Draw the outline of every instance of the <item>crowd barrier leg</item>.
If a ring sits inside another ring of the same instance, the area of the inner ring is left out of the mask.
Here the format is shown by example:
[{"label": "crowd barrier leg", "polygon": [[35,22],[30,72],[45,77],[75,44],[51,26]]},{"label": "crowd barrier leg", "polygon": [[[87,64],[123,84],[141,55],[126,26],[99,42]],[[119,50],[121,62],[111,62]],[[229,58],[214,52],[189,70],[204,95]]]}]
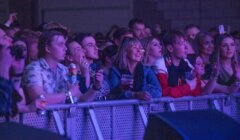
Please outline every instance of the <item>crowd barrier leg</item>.
[{"label": "crowd barrier leg", "polygon": [[53,111],[52,113],[53,115],[54,121],[56,125],[58,133],[63,136],[65,135],[65,133],[63,125],[58,112],[57,111]]},{"label": "crowd barrier leg", "polygon": [[142,119],[144,126],[147,127],[147,117],[145,113],[142,105],[138,105],[138,110]]},{"label": "crowd barrier leg", "polygon": [[216,110],[221,111],[220,105],[219,104],[217,100],[218,99],[213,99],[212,102],[213,105]]},{"label": "crowd barrier leg", "polygon": [[168,104],[170,111],[175,112],[176,112],[175,104],[173,102],[169,102]]},{"label": "crowd barrier leg", "polygon": [[96,117],[94,110],[91,108],[90,109],[89,107],[88,112],[90,116],[90,119],[93,124],[94,128],[95,131],[99,140],[103,140],[103,136],[98,123]]},{"label": "crowd barrier leg", "polygon": [[69,110],[66,110],[65,117],[66,118],[65,123],[66,128],[65,126],[65,128],[66,136],[71,139],[73,139],[73,133],[77,131],[75,131],[76,129],[76,122],[77,124],[76,119],[76,112],[77,108],[75,107],[71,107],[73,108],[69,108]]}]

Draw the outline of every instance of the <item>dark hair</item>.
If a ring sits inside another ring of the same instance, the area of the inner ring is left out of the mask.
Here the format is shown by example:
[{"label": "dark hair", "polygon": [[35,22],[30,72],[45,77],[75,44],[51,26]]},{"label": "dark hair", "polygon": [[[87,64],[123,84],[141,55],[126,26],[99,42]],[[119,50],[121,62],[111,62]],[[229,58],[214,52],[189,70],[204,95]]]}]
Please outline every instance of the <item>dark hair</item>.
[{"label": "dark hair", "polygon": [[187,58],[192,65],[195,66],[197,57],[199,56],[195,54],[188,54]]},{"label": "dark hair", "polygon": [[107,57],[112,58],[114,55],[115,57],[115,55],[117,52],[117,46],[111,45],[109,46],[108,46],[102,50],[101,57],[101,59],[104,65],[105,61],[106,56]]},{"label": "dark hair", "polygon": [[234,31],[230,33],[235,39],[240,39],[240,31]]},{"label": "dark hair", "polygon": [[131,29],[133,29],[134,24],[138,23],[146,25],[144,24],[146,23],[142,22],[144,21],[138,18],[134,18],[130,20],[128,24],[128,27]]},{"label": "dark hair", "polygon": [[196,28],[200,30],[200,27],[198,25],[194,24],[190,24],[188,25],[183,29],[186,31],[191,28]]},{"label": "dark hair", "polygon": [[42,33],[39,39],[38,44],[38,51],[39,49],[38,56],[39,58],[44,56],[45,54],[45,49],[46,45],[50,45],[52,41],[54,36],[64,36],[62,33],[55,30],[48,30],[50,31],[46,31]]},{"label": "dark hair", "polygon": [[37,33],[31,30],[30,30],[24,29],[26,30],[22,30],[16,33],[14,39],[19,39],[25,42],[28,47],[35,42],[37,42],[39,38],[40,34]]},{"label": "dark hair", "polygon": [[82,41],[87,37],[93,37],[94,39],[94,36],[92,34],[88,33],[80,33],[78,34],[77,34],[74,40],[78,42],[78,43],[82,45]]},{"label": "dark hair", "polygon": [[175,30],[173,30],[169,32],[163,37],[163,42],[164,46],[171,45],[175,43],[176,43],[177,38],[181,38],[179,37],[185,38],[184,34],[182,32]]},{"label": "dark hair", "polygon": [[[71,37],[69,38],[68,39],[66,42],[67,51],[66,49],[66,55],[71,55],[69,47],[70,43],[75,42],[75,40]],[[78,41],[76,41],[76,42],[77,42]]]},{"label": "dark hair", "polygon": [[119,39],[124,35],[127,33],[131,33],[131,31],[127,28],[124,27],[117,29],[113,35],[113,39]]}]

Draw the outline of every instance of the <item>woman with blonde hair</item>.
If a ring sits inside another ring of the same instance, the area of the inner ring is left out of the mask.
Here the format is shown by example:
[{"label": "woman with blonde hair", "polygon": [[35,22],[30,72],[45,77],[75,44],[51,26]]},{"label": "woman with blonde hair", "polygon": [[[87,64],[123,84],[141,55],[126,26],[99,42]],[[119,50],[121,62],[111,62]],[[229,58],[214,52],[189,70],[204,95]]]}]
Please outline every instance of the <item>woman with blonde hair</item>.
[{"label": "woman with blonde hair", "polygon": [[128,37],[124,38],[120,47],[115,57],[114,64],[113,62],[114,66],[110,68],[109,79],[111,90],[111,94],[112,94],[114,98],[127,99],[134,98],[142,100],[149,100],[152,98],[156,98],[161,96],[161,89],[158,81],[154,73],[151,68],[143,65],[142,63],[144,51],[140,41],[135,38],[131,38]]}]

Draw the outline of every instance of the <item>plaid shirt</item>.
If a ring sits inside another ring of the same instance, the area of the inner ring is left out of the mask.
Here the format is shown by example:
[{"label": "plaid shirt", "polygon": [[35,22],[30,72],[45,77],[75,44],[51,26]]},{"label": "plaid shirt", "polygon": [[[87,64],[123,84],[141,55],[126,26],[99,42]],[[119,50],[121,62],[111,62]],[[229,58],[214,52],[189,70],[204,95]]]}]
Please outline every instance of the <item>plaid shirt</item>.
[{"label": "plaid shirt", "polygon": [[46,59],[41,58],[40,59],[31,63],[25,68],[23,78],[23,83],[22,81],[23,86],[27,88],[27,87],[35,85],[43,87],[43,89],[46,93],[50,94],[54,94],[62,92],[67,92],[67,76],[68,72],[67,68],[63,65],[59,63],[57,66],[57,69],[55,73],[53,72],[45,60]]},{"label": "plaid shirt", "polygon": [[12,98],[13,92],[13,86],[10,80],[7,80],[2,77],[0,77],[0,116],[8,116],[12,115],[12,111],[13,97]]}]

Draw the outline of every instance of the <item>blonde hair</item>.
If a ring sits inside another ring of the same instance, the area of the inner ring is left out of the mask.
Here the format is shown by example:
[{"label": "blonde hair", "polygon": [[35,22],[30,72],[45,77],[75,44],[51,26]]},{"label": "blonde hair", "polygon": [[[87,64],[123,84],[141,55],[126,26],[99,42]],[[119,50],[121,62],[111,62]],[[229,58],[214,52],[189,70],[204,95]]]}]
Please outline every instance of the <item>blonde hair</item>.
[{"label": "blonde hair", "polygon": [[138,44],[141,45],[140,41],[139,40],[135,38],[125,37],[122,42],[119,48],[118,49],[117,53],[114,59],[114,63],[113,64],[117,67],[122,70],[128,70],[128,63],[127,54],[129,50],[134,44]]}]

